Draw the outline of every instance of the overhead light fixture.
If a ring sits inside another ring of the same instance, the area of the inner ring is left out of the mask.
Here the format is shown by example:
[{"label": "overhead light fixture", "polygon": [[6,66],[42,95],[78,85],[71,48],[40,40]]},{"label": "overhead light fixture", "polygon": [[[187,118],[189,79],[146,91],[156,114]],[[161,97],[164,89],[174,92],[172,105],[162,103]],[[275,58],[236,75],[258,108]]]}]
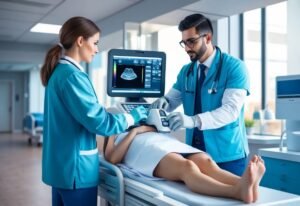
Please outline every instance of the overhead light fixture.
[{"label": "overhead light fixture", "polygon": [[37,24],[29,30],[32,32],[44,33],[55,34],[59,34],[60,28],[62,27],[61,25],[49,24],[41,23],[39,23]]}]

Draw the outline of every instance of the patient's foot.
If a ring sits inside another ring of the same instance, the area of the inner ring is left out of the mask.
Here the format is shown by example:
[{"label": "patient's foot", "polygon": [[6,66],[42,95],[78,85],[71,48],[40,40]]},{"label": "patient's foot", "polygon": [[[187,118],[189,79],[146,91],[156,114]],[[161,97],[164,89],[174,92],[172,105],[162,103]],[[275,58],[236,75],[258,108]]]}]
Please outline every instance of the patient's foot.
[{"label": "patient's foot", "polygon": [[257,164],[258,169],[258,173],[257,176],[258,176],[254,184],[253,189],[253,202],[256,202],[258,198],[258,191],[260,182],[264,174],[266,169],[264,163],[264,162],[261,157],[260,157],[256,155],[252,158],[251,162],[252,161],[256,164]]},{"label": "patient's foot", "polygon": [[251,203],[253,200],[253,189],[256,178],[256,174],[255,169],[256,171],[255,164],[251,161],[250,161],[240,181],[237,185],[237,199],[239,199],[245,202],[246,203]]},{"label": "patient's foot", "polygon": [[258,196],[258,190],[259,184],[265,172],[265,168],[264,163],[262,159],[256,155],[254,155],[248,165],[240,181],[237,186],[237,198],[242,200],[247,203],[255,202],[257,200]]}]

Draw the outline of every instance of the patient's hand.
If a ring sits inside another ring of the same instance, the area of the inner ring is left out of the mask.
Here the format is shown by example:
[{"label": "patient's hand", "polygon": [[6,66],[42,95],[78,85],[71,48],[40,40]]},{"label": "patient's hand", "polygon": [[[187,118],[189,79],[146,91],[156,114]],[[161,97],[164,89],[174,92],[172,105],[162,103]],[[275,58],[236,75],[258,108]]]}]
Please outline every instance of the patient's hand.
[{"label": "patient's hand", "polygon": [[130,131],[134,132],[136,135],[139,134],[149,132],[157,132],[156,128],[155,128],[151,126],[142,125],[144,126],[140,126],[135,128]]}]

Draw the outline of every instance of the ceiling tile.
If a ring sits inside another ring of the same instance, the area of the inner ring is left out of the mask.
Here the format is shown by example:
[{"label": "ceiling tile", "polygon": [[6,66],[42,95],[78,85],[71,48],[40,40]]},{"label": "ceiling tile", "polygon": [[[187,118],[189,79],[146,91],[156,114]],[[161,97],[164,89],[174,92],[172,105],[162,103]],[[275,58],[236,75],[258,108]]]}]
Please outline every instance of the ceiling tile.
[{"label": "ceiling tile", "polygon": [[3,9],[14,11],[20,11],[34,13],[40,13],[42,14],[46,12],[44,11],[48,11],[60,2],[62,2],[62,0],[29,0],[31,1],[25,0],[0,0],[0,8]]}]

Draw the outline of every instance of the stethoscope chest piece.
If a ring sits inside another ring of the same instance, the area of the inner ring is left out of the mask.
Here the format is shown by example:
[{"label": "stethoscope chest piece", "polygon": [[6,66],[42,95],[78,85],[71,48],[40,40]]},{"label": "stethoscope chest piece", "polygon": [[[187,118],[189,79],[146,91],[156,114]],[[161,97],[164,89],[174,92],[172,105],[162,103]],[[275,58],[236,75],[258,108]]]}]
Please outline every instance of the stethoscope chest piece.
[{"label": "stethoscope chest piece", "polygon": [[216,94],[217,93],[217,89],[215,88],[211,88],[209,89],[208,90],[208,94]]},{"label": "stethoscope chest piece", "polygon": [[217,92],[218,79],[215,79],[212,84],[210,89],[208,89],[208,94],[216,94]]}]

